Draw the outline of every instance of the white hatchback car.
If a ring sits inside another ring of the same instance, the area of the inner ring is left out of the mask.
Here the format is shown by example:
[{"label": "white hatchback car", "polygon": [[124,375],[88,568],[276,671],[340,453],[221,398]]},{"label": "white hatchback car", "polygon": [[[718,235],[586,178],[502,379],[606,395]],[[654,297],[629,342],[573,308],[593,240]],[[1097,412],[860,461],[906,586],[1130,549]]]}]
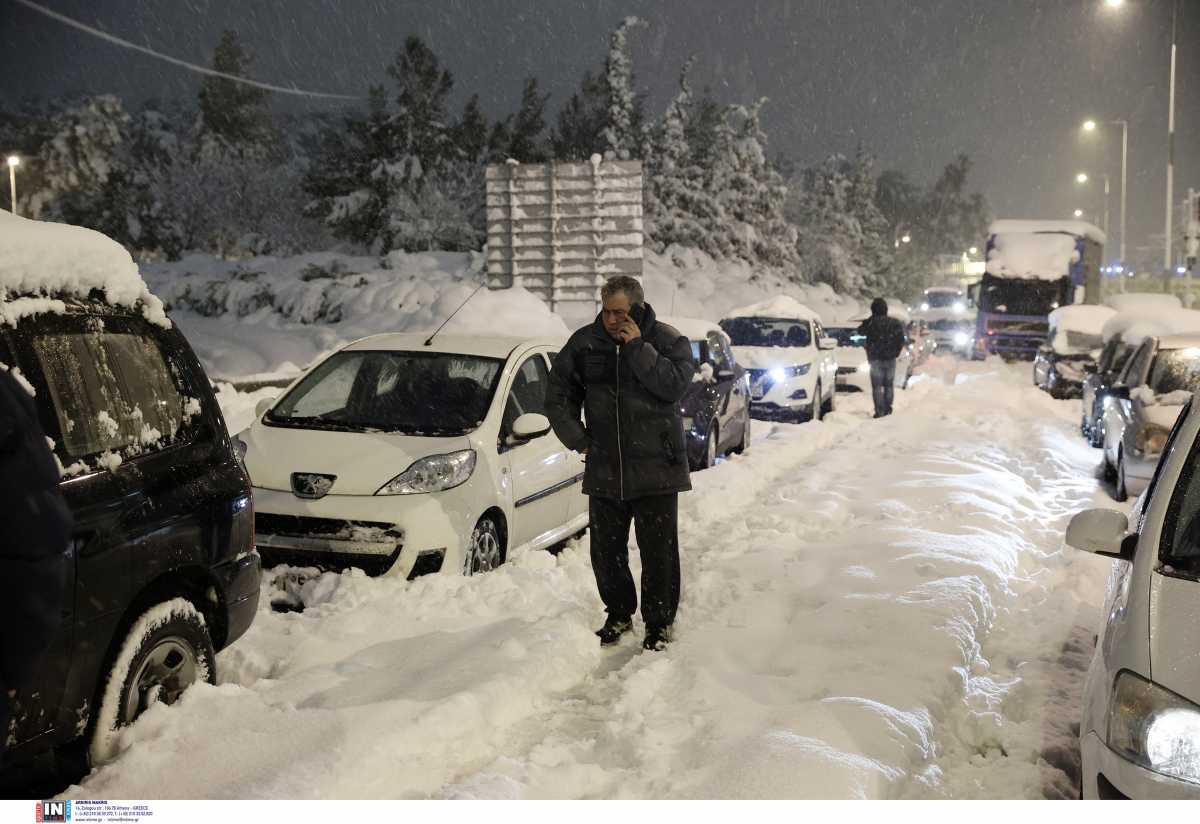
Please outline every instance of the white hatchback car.
[{"label": "white hatchback car", "polygon": [[819,318],[812,310],[790,297],[780,297],[731,312],[720,324],[731,340],[736,358],[750,373],[751,413],[754,417],[789,420],[817,420],[835,407],[837,364],[834,353],[838,341],[826,336]]},{"label": "white hatchback car", "polygon": [[340,349],[306,372],[277,400],[258,410],[258,420],[238,438],[253,485],[257,546],[265,562],[341,568],[358,567],[373,575],[387,572],[412,578],[435,571],[472,574],[493,569],[518,550],[546,548],[585,530],[589,507],[581,489],[584,467],[581,458],[559,442],[544,415],[544,399],[552,358],[562,342],[494,337],[439,337],[429,344],[424,335],[390,334],[365,338]]},{"label": "white hatchback car", "polygon": [[1200,403],[1193,399],[1175,422],[1148,488],[1135,507],[1133,522],[1121,512],[1096,508],[1075,515],[1068,528],[1065,541],[1072,547],[1115,559],[1105,602],[1106,624],[1101,631],[1086,681],[1081,729],[1083,797],[1107,799],[1131,798],[1200,799],[1200,618]]}]

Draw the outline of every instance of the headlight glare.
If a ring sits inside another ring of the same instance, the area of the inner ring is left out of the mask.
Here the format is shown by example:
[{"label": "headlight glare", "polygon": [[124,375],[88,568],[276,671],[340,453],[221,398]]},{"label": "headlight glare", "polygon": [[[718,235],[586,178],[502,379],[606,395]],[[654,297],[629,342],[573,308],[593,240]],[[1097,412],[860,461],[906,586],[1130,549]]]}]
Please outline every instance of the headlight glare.
[{"label": "headlight glare", "polygon": [[1108,746],[1143,767],[1182,780],[1200,784],[1200,707],[1128,671],[1122,671],[1117,678],[1110,701],[1108,725]]},{"label": "headlight glare", "polygon": [[858,365],[857,372],[862,373],[868,373],[870,370],[870,365],[869,360],[868,362],[864,362]]},{"label": "headlight glare", "polygon": [[967,345],[970,339],[966,333],[962,332],[958,332],[954,334],[953,341],[955,346],[963,346]]},{"label": "headlight glare", "polygon": [[472,448],[447,454],[431,456],[417,460],[406,470],[377,491],[376,495],[395,495],[418,494],[448,490],[465,483],[471,476],[476,464],[476,453]]}]

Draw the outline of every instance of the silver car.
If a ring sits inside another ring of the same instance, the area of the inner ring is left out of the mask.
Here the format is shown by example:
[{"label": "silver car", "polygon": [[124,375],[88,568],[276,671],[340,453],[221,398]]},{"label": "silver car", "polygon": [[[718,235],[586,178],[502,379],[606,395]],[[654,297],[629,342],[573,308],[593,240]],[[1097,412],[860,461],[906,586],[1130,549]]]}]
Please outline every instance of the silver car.
[{"label": "silver car", "polygon": [[1139,500],[1131,519],[1117,511],[1095,509],[1076,514],[1068,528],[1065,542],[1074,548],[1115,559],[1106,597],[1105,626],[1101,629],[1086,681],[1080,731],[1083,798],[1097,799],[1200,799],[1200,619],[1200,402],[1190,401],[1169,434],[1147,491]]},{"label": "silver car", "polygon": [[1149,482],[1168,434],[1183,405],[1200,386],[1200,334],[1146,337],[1131,356],[1104,400],[1102,423],[1104,435],[1103,452],[1104,471],[1107,478],[1116,482],[1116,498],[1121,501],[1140,493]]}]

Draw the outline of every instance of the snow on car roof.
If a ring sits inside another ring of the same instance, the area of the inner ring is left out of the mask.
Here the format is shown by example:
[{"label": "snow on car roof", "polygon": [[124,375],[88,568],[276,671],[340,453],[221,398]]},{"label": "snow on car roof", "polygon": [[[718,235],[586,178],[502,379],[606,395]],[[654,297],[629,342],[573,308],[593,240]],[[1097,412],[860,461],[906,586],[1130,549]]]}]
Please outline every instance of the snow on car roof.
[{"label": "snow on car roof", "polygon": [[560,346],[565,342],[561,339],[538,337],[454,335],[437,334],[429,347],[424,344],[429,338],[429,333],[386,333],[367,337],[344,346],[343,351],[413,351],[470,355],[483,357],[506,358],[518,346],[538,344]]},{"label": "snow on car roof", "polygon": [[1112,295],[1105,299],[1105,304],[1120,312],[1143,310],[1150,312],[1166,309],[1177,309],[1182,308],[1182,303],[1179,297],[1175,295],[1162,293],[1121,293]]},{"label": "snow on car roof", "polygon": [[1085,221],[1067,220],[1040,220],[1000,219],[993,222],[988,229],[989,235],[1012,234],[1056,233],[1088,238],[1102,244],[1106,243],[1106,235],[1101,229]]},{"label": "snow on car roof", "polygon": [[1200,329],[1190,333],[1166,335],[1159,338],[1159,349],[1193,349],[1200,348]]},{"label": "snow on car roof", "polygon": [[726,318],[753,317],[778,318],[782,319],[812,321],[820,321],[819,316],[810,308],[791,297],[786,295],[779,295],[773,298],[733,310],[726,314]]},{"label": "snow on car roof", "polygon": [[1061,329],[1081,332],[1092,335],[1100,336],[1107,321],[1117,314],[1116,310],[1108,306],[1092,305],[1069,305],[1053,310],[1047,318],[1051,329]]},{"label": "snow on car roof", "polygon": [[704,338],[711,332],[716,332],[724,337],[729,338],[716,322],[699,319],[680,317],[658,317],[659,321],[673,327],[691,340],[699,340]]},{"label": "snow on car roof", "polygon": [[161,301],[149,291],[128,251],[119,244],[101,233],[78,226],[26,219],[0,210],[0,320],[15,320],[17,316],[5,311],[5,305],[14,300],[69,296],[84,298],[93,290],[101,290],[110,304],[133,308],[140,303],[143,315],[149,320],[162,326],[170,326]]},{"label": "snow on car roof", "polygon": [[1160,337],[1193,333],[1200,333],[1200,311],[1184,309],[1158,310],[1151,313],[1145,310],[1122,312],[1112,317],[1103,327],[1102,336],[1105,342],[1120,333],[1124,342],[1131,345],[1139,345],[1145,338],[1153,336]]}]

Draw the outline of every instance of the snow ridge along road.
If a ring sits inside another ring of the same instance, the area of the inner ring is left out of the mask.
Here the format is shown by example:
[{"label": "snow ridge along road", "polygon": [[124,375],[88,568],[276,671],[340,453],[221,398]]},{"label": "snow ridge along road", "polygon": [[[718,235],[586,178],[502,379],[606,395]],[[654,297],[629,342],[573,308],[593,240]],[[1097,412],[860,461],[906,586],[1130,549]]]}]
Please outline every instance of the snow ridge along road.
[{"label": "snow ridge along road", "polygon": [[277,798],[548,797],[1063,797],[1074,793],[1074,724],[1108,564],[1061,546],[1065,522],[1078,509],[1106,503],[1092,474],[1096,458],[1074,431],[1076,404],[1053,401],[1028,385],[1027,368],[933,362],[927,377],[897,399],[898,415],[871,421],[868,397],[845,396],[824,423],[766,428],[747,455],[694,476],[695,491],[680,500],[684,592],[675,642],[665,653],[642,653],[637,634],[611,650],[600,650],[591,631],[603,620],[583,539],[556,557],[528,553],[485,577],[425,577],[414,582],[325,574],[304,585],[305,612],[277,615],[264,606],[249,634],[218,658],[222,684],[193,688],[176,707],[154,707],[122,737],[123,755],[67,793],[73,797]]}]

